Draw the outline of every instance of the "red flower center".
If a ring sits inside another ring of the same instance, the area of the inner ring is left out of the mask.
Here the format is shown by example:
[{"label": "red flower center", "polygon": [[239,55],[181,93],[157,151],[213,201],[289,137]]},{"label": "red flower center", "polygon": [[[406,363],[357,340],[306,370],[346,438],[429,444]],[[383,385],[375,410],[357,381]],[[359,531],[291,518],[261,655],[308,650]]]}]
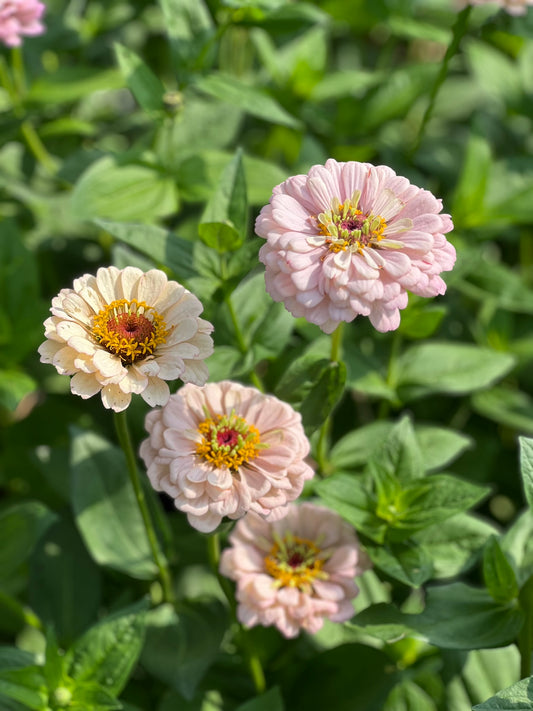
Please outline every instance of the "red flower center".
[{"label": "red flower center", "polygon": [[223,428],[216,433],[217,441],[220,446],[227,446],[234,447],[238,442],[239,433],[235,429],[227,428]]},{"label": "red flower center", "polygon": [[142,314],[132,314],[124,313],[108,320],[107,327],[108,331],[115,333],[121,338],[127,339],[134,338],[138,341],[142,342],[146,339],[150,339],[154,332],[154,324]]}]

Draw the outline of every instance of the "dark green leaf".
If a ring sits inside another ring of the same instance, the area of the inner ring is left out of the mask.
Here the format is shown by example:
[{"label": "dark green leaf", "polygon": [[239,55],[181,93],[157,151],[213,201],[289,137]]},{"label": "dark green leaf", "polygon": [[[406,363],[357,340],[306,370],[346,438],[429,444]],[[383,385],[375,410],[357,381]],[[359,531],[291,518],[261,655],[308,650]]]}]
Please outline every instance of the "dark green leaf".
[{"label": "dark green leaf", "polygon": [[237,711],[284,711],[285,707],[283,701],[279,688],[277,686],[271,688],[266,692],[238,706]]},{"label": "dark green leaf", "polygon": [[533,677],[528,677],[499,692],[494,696],[486,701],[473,707],[473,711],[520,711],[533,710]]},{"label": "dark green leaf", "polygon": [[419,587],[433,576],[433,565],[431,555],[420,545],[409,543],[397,543],[383,546],[367,545],[366,549],[374,565],[388,575],[411,587]]},{"label": "dark green leaf", "polygon": [[487,543],[485,547],[483,559],[483,573],[486,586],[488,591],[495,601],[501,603],[506,603],[511,601],[517,597],[519,591],[515,573],[500,546],[496,536],[492,536]]},{"label": "dark green leaf", "polygon": [[27,707],[39,711],[43,711],[46,707],[47,695],[45,681],[42,675],[40,666],[30,666],[20,669],[14,669],[0,670],[0,698],[3,696],[21,703]]},{"label": "dark green leaf", "polygon": [[317,380],[312,386],[310,391],[302,402],[300,408],[303,424],[308,434],[312,432],[323,424],[339,401],[343,394],[346,380],[346,367],[343,362],[329,362],[320,373]]},{"label": "dark green leaf", "polygon": [[533,438],[519,437],[520,449],[520,460],[522,481],[526,499],[531,510],[533,511]]},{"label": "dark green leaf", "polygon": [[58,521],[48,531],[38,544],[32,559],[29,594],[32,607],[45,623],[52,626],[61,641],[70,643],[83,631],[87,628],[96,615],[100,602],[101,586],[100,571],[88,554],[76,529],[69,521]]}]

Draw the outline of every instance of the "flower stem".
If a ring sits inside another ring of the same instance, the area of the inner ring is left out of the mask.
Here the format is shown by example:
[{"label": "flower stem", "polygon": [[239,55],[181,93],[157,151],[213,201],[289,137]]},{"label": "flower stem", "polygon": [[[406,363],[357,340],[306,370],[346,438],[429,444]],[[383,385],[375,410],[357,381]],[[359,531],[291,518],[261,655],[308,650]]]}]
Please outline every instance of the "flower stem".
[{"label": "flower stem", "polygon": [[[317,452],[317,460],[320,470],[323,475],[327,475],[328,471],[328,463],[327,456],[328,442],[332,424],[332,418],[330,414],[323,423],[319,433],[319,435],[316,452]],[[331,343],[330,360],[334,363],[339,362],[341,357],[342,343],[343,322],[341,322],[334,331],[331,338]]]},{"label": "flower stem", "polygon": [[266,683],[263,669],[259,658],[253,647],[248,630],[237,620],[236,613],[236,604],[232,589],[227,578],[221,575],[219,571],[220,557],[220,538],[218,533],[213,533],[208,537],[207,542],[208,559],[212,569],[228,602],[232,614],[239,627],[240,637],[251,677],[257,694],[262,694],[266,688]]},{"label": "flower stem", "polygon": [[[398,329],[393,334],[392,339],[387,373],[386,384],[391,388],[395,388],[397,380],[397,361],[399,353],[401,349],[402,339]],[[386,419],[390,411],[391,403],[390,401],[384,399],[380,404],[378,415],[378,419]]]},{"label": "flower stem", "polygon": [[49,154],[37,133],[32,123],[27,119],[21,123],[21,132],[30,150],[34,156],[47,172],[54,176],[57,170],[57,165],[53,158]]},{"label": "flower stem", "polygon": [[415,154],[420,146],[425,130],[434,110],[437,95],[448,74],[449,66],[451,60],[457,52],[461,41],[467,30],[469,17],[472,9],[472,7],[469,3],[463,10],[459,12],[455,23],[452,28],[452,38],[441,64],[440,70],[433,85],[430,95],[428,104],[421,123],[416,141],[411,151],[411,157]]},{"label": "flower stem", "polygon": [[126,411],[113,414],[118,439],[126,458],[128,471],[141,515],[154,561],[158,569],[165,602],[173,603],[173,595],[171,578],[166,559],[162,556],[147,505],[143,489],[140,480],[128,425]]},{"label": "flower stem", "polygon": [[[248,351],[248,348],[244,340],[244,337],[241,330],[230,294],[225,295],[225,301],[232,323],[238,347],[242,354],[246,355]],[[264,383],[254,368],[252,368],[249,373],[250,380],[256,388],[262,392],[266,391]]]}]

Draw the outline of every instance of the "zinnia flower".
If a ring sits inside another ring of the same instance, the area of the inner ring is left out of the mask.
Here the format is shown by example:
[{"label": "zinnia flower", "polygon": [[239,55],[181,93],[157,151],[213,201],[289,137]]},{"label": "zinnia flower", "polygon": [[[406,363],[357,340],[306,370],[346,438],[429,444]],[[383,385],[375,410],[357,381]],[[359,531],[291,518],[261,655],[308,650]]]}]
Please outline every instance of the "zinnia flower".
[{"label": "zinnia flower", "polygon": [[40,21],[45,9],[45,5],[37,0],[0,0],[0,41],[10,47],[20,46],[21,42],[21,36],[33,36],[41,34],[46,30]]},{"label": "zinnia flower", "polygon": [[533,5],[533,0],[469,0],[469,2],[462,2],[462,7],[468,4],[473,5],[479,5],[494,4],[499,6],[506,10],[509,14],[517,16],[520,15],[525,15],[527,11],[527,6]]},{"label": "zinnia flower", "polygon": [[367,556],[360,549],[356,535],[351,526],[329,509],[306,502],[299,506],[292,504],[286,517],[273,523],[265,521],[251,512],[238,523],[229,538],[232,547],[223,551],[219,572],[237,582],[238,619],[247,627],[276,625],[285,637],[295,637],[302,629],[315,634],[323,625],[324,617],[336,622],[346,621],[354,615],[352,600],[359,591],[353,579],[369,567]]},{"label": "zinnia flower", "polygon": [[207,384],[202,388],[188,384],[172,395],[164,409],[149,412],[144,423],[150,435],[141,445],[140,453],[147,466],[147,472],[153,487],[172,496],[176,507],[186,513],[190,524],[202,532],[212,532],[225,516],[236,520],[250,510],[275,521],[286,513],[287,503],[299,497],[305,480],[311,478],[314,472],[304,460],[310,448],[301,423],[301,416],[287,404],[270,395],[265,395],[253,388],[229,381]]},{"label": "zinnia flower", "polygon": [[156,269],[145,272],[131,266],[121,270],[114,267],[98,269],[96,276],[86,274],[74,281],[73,289],[64,289],[52,300],[51,315],[45,322],[46,341],[39,347],[42,362],[53,364],[60,374],[72,375],[71,391],[85,399],[100,392],[104,406],[118,412],[124,410],[130,403],[132,393],[139,393],[150,406],[166,404],[170,389],[165,381],[179,379],[201,385],[207,380],[208,372],[203,360],[212,353],[211,324],[198,316],[204,308],[198,299],[177,282],[168,280],[164,272]]},{"label": "zinnia flower", "polygon": [[443,294],[447,288],[439,273],[453,268],[456,252],[443,235],[453,229],[450,215],[441,215],[442,203],[429,192],[415,186],[388,167],[355,162],[339,163],[331,158],[324,166],[314,165],[307,174],[294,176],[274,188],[270,204],[263,208],[256,222],[256,233],[267,240],[258,254],[265,267],[266,288],[275,301],[282,301],[291,313],[318,325],[326,333],[332,333],[341,321],[351,322],[357,315],[368,316],[374,327],[381,332],[396,329],[400,321],[399,310],[406,307],[408,299],[406,290],[427,297]]}]

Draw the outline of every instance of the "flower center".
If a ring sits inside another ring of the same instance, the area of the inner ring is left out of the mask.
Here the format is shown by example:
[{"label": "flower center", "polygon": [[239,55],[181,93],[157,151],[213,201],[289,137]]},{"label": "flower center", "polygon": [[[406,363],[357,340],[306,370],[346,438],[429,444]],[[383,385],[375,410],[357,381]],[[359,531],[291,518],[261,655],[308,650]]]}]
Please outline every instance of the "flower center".
[{"label": "flower center", "polygon": [[130,365],[136,360],[141,360],[154,353],[157,346],[165,342],[169,333],[166,329],[166,325],[161,316],[144,302],[122,299],[113,301],[96,315],[93,323],[92,334],[96,341],[110,352],[119,356],[125,365]]},{"label": "flower center", "polygon": [[348,250],[352,252],[362,252],[366,246],[376,246],[383,237],[387,224],[384,218],[379,215],[365,214],[358,208],[361,192],[355,191],[352,198],[341,204],[337,197],[332,200],[331,209],[318,215],[317,219],[320,232],[326,237],[325,242],[329,246],[329,251],[336,252]]},{"label": "flower center", "polygon": [[288,533],[283,539],[278,538],[267,556],[264,560],[266,571],[275,579],[274,583],[275,587],[295,587],[308,594],[312,591],[312,584],[315,579],[327,580],[329,576],[323,569],[325,558],[321,553],[320,548],[313,542],[307,539],[301,538]]},{"label": "flower center", "polygon": [[241,465],[249,462],[257,456],[260,449],[266,446],[260,443],[260,434],[256,427],[248,424],[243,418],[238,416],[233,412],[229,415],[217,415],[213,417],[209,416],[198,425],[198,430],[202,437],[202,441],[196,445],[196,454],[218,468],[227,468],[236,472]]}]

